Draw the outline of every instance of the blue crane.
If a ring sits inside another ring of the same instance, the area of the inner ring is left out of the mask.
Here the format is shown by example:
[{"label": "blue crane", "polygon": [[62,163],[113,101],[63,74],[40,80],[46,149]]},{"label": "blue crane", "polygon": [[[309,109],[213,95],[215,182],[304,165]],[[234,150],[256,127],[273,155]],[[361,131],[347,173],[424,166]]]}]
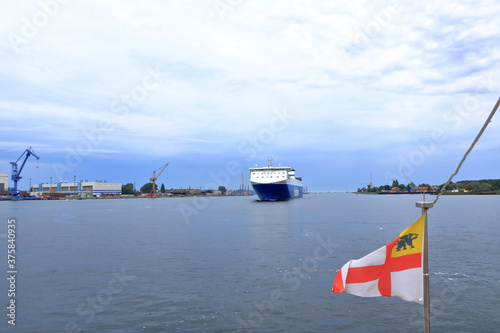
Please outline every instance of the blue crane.
[{"label": "blue crane", "polygon": [[[29,149],[26,149],[16,162],[9,162],[12,166],[12,173],[11,178],[14,182],[14,187],[10,190],[11,195],[16,196],[19,194],[17,188],[17,182],[22,178],[20,175],[29,156],[33,155],[38,161],[39,158],[35,153],[31,147],[27,148]],[[18,170],[18,164],[19,160],[25,155],[24,161],[23,161],[21,166]]]}]

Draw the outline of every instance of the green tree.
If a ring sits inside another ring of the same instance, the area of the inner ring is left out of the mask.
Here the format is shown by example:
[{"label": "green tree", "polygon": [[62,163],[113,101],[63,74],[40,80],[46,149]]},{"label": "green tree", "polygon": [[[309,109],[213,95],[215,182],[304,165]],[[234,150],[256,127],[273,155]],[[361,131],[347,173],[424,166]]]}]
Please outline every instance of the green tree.
[{"label": "green tree", "polygon": [[476,190],[476,186],[472,183],[470,182],[466,184],[465,187],[466,190],[471,191]]},{"label": "green tree", "polygon": [[399,187],[399,183],[397,179],[395,180],[393,180],[392,185],[392,187]]},{"label": "green tree", "polygon": [[493,188],[491,184],[487,183],[481,183],[479,187],[479,191],[484,192],[489,192],[493,191]]},{"label": "green tree", "polygon": [[224,195],[226,194],[227,190],[225,186],[219,186],[218,189],[220,192],[221,190],[221,194]]},{"label": "green tree", "polygon": [[[450,191],[448,190],[453,190],[455,186],[456,185],[452,182],[451,182],[447,185],[449,186],[446,186],[445,190]],[[441,189],[444,184],[442,184],[439,188]]]},{"label": "green tree", "polygon": [[134,194],[134,188],[133,183],[128,183],[124,185],[122,185],[122,194]]},{"label": "green tree", "polygon": [[165,193],[166,192],[164,183],[162,183],[160,190],[161,193]]},{"label": "green tree", "polygon": [[140,192],[143,193],[150,193],[152,190],[152,183],[148,183],[144,184],[140,189]]}]

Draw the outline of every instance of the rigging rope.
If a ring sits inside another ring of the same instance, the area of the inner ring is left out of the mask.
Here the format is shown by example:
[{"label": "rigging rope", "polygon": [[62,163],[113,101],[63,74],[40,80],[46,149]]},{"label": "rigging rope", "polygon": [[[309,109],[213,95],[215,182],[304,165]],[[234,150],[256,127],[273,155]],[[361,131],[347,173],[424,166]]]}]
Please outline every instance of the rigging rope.
[{"label": "rigging rope", "polygon": [[455,171],[450,177],[447,182],[443,185],[440,191],[433,202],[433,205],[438,201],[439,197],[440,197],[455,175],[457,175],[462,165],[465,161],[467,157],[474,147],[492,119],[500,104],[500,97],[497,102],[483,126],[478,134],[465,154],[457,167]]}]

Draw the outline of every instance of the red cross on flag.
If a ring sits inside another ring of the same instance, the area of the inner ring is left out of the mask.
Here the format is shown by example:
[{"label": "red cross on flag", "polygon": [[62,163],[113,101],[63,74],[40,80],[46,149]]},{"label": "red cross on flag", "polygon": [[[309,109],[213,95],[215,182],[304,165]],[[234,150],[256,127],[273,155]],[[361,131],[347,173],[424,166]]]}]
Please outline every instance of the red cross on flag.
[{"label": "red cross on flag", "polygon": [[402,232],[395,240],[360,259],[348,261],[336,275],[332,288],[333,293],[340,293],[344,292],[358,296],[366,297],[389,296],[397,296],[404,300],[423,304],[423,274],[422,261],[425,213],[413,224]]}]

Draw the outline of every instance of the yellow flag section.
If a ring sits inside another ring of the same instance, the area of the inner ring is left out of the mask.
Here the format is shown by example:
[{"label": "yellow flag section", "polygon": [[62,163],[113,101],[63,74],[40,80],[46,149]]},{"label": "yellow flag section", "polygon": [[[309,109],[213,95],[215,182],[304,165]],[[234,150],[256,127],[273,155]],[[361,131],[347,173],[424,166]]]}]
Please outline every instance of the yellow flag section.
[{"label": "yellow flag section", "polygon": [[423,281],[422,260],[425,213],[413,224],[402,232],[395,240],[360,259],[350,261],[344,265],[335,278],[332,289],[336,293],[344,292],[363,297],[390,296],[397,296],[405,300],[423,304]]},{"label": "yellow flag section", "polygon": [[394,258],[417,253],[423,253],[423,238],[424,234],[425,214],[424,214],[413,224],[402,232],[397,240],[397,242],[392,250],[391,256]]}]

